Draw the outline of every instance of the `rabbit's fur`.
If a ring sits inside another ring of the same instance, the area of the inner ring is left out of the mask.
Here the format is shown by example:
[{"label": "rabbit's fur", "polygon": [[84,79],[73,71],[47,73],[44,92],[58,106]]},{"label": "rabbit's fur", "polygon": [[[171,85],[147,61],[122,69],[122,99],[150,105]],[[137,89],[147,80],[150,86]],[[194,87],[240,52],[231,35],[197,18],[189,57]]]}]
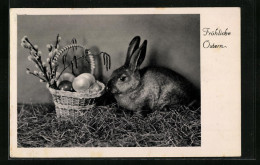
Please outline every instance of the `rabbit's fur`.
[{"label": "rabbit's fur", "polygon": [[193,101],[195,97],[194,88],[192,84],[187,80],[183,77],[177,73],[169,69],[160,67],[147,67],[143,69],[139,69],[139,68],[143,61],[146,53],[147,41],[145,40],[139,48],[140,38],[141,37],[137,36],[130,42],[126,59],[125,64],[121,67],[117,69],[113,72],[109,81],[108,82],[107,87],[114,96],[119,106],[123,107],[129,110],[135,111],[152,110],[161,110],[169,105],[184,104],[186,105]]}]

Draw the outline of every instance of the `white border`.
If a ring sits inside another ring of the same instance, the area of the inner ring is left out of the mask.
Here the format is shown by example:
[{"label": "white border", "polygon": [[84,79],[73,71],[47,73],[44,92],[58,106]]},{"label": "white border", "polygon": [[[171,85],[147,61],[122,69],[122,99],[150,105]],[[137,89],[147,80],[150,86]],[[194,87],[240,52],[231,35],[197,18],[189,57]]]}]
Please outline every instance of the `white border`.
[{"label": "white border", "polygon": [[[53,158],[62,157],[202,157],[241,156],[241,99],[240,55],[240,8],[102,8],[80,9],[63,9],[59,8],[55,9],[40,9],[25,8],[21,9],[10,9],[10,155],[12,158],[23,157]],[[201,35],[201,45],[204,40],[209,39],[228,45],[228,49],[205,49],[201,47],[201,72],[202,116],[201,120],[202,130],[202,142],[201,147],[147,147],[125,148],[118,148],[114,147],[102,148],[98,147],[94,148],[17,148],[17,54],[17,15],[26,15],[87,15],[146,14],[200,14],[201,28],[205,27],[216,28],[224,28],[228,27],[233,34],[229,37],[209,37]]]}]

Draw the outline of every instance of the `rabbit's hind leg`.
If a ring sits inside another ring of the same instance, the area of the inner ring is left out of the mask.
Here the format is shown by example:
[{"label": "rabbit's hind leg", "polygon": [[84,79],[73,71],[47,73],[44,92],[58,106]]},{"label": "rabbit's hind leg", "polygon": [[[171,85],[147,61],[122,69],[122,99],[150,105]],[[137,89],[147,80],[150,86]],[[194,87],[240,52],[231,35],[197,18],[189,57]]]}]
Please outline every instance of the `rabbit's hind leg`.
[{"label": "rabbit's hind leg", "polygon": [[160,110],[167,111],[167,110],[169,106],[170,104],[171,106],[171,99],[172,101],[171,97],[173,97],[169,95],[171,94],[167,92],[163,93],[162,93],[158,101],[157,105],[157,109]]},{"label": "rabbit's hind leg", "polygon": [[172,93],[168,93],[170,92],[166,93],[160,97],[160,99],[158,103],[158,107],[159,107],[158,109],[162,111],[169,111],[173,105],[174,106],[175,106],[180,104],[179,100],[181,99],[176,95]]}]

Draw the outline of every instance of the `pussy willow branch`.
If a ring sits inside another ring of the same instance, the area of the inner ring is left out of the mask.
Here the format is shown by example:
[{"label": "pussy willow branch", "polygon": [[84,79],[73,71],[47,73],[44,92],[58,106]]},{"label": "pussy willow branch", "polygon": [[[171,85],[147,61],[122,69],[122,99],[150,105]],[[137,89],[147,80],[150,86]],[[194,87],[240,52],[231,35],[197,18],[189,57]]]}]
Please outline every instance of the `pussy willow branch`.
[{"label": "pussy willow branch", "polygon": [[44,81],[42,82],[46,82],[46,80],[38,75],[37,75],[32,72],[29,73],[37,77],[42,80]]},{"label": "pussy willow branch", "polygon": [[39,51],[34,47],[34,46],[29,40],[28,38],[24,39],[27,41],[36,53]]},{"label": "pussy willow branch", "polygon": [[[49,63],[50,67],[50,71],[51,75],[50,73],[50,79],[51,79],[56,76],[57,67],[56,66],[53,68],[52,69],[52,65],[54,54],[51,58],[50,56],[50,62]],[[56,38],[55,49],[57,49],[60,41],[59,40],[59,36],[60,38],[59,33]]]},{"label": "pussy willow branch", "polygon": [[43,70],[42,73],[43,71],[44,76],[49,84],[51,85],[50,82],[50,80],[47,74],[47,71],[46,66],[43,66],[41,58],[41,56],[39,56],[39,60],[38,58],[39,63],[41,66]]},{"label": "pussy willow branch", "polygon": [[40,70],[44,75],[44,77],[46,80],[44,81],[46,81],[50,84],[49,80],[50,82],[50,80],[47,74],[46,68],[47,67],[43,66],[41,59],[41,56],[36,55],[38,56],[34,57],[32,57],[36,59],[32,61],[37,65]]},{"label": "pussy willow branch", "polygon": [[38,74],[34,74],[36,73],[31,72],[29,68],[26,68],[29,73],[30,74],[31,74],[36,77],[44,81],[45,83],[47,80],[43,78]]},{"label": "pussy willow branch", "polygon": [[[42,65],[41,56],[38,55],[38,48],[37,50],[31,42],[30,42],[28,38],[24,39],[27,41],[25,42],[28,42],[33,50],[35,51],[35,55],[34,53],[33,55],[35,59],[36,60],[33,60],[39,68],[41,72],[43,72],[45,78],[50,85],[50,81],[48,76],[47,75],[46,67]],[[31,51],[30,54],[32,55]]]},{"label": "pussy willow branch", "polygon": [[[37,65],[41,72],[43,72],[43,69],[41,65],[40,65],[38,60],[36,60],[40,57],[36,56],[37,57],[33,57],[31,58],[35,58],[31,60]],[[34,56],[33,55],[33,54],[30,53],[30,55]]]},{"label": "pussy willow branch", "polygon": [[59,33],[56,38],[56,42],[55,47],[57,49],[59,42]]}]

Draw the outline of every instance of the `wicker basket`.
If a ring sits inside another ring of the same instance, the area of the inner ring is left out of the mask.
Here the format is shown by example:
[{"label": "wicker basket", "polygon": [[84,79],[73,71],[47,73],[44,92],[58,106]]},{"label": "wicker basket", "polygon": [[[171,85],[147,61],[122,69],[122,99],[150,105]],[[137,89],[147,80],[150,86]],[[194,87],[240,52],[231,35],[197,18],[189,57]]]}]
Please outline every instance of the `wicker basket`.
[{"label": "wicker basket", "polygon": [[60,119],[71,119],[74,121],[79,116],[83,114],[85,110],[92,108],[96,105],[96,99],[102,95],[106,86],[102,83],[97,81],[97,83],[101,86],[101,90],[96,93],[91,93],[88,91],[83,92],[85,93],[73,92],[58,90],[56,90],[52,88],[49,88],[49,90],[52,95],[55,106],[57,118]]},{"label": "wicker basket", "polygon": [[[55,106],[56,114],[58,119],[65,119],[65,120],[69,119],[73,121],[74,121],[78,118],[77,117],[83,114],[85,110],[92,108],[96,105],[96,99],[99,97],[104,93],[105,89],[105,85],[97,80],[97,83],[101,86],[100,90],[94,93],[87,90],[81,93],[79,92],[73,92],[60,90],[56,90],[52,88],[48,87],[49,90],[52,96]],[[94,72],[95,66],[94,59],[92,55],[88,54],[88,55],[90,62],[90,73],[93,74]]]}]

